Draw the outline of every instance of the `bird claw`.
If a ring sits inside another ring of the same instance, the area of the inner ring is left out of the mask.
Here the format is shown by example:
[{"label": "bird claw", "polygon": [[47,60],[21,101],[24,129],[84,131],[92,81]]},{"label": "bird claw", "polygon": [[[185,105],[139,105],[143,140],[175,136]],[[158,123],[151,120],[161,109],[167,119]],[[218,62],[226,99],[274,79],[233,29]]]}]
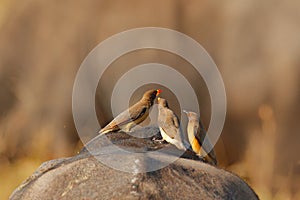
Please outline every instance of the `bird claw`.
[{"label": "bird claw", "polygon": [[155,139],[154,137],[153,141],[156,142],[158,142],[162,144],[162,143],[167,142],[163,139]]}]

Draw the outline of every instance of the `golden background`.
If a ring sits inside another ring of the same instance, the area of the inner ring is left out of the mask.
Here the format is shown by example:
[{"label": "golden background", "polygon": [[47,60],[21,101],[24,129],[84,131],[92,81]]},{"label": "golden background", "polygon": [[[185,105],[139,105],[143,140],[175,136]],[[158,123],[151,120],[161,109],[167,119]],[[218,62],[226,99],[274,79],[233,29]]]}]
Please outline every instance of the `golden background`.
[{"label": "golden background", "polygon": [[[224,130],[216,146],[220,166],[241,176],[250,184],[262,199],[300,199],[300,161],[299,157],[300,147],[299,121],[300,109],[299,103],[300,97],[300,28],[299,24],[300,14],[300,5],[299,1],[243,0],[222,1],[170,0],[160,1],[156,0],[106,1],[92,0],[88,1],[54,0],[49,1],[27,0],[0,0],[0,177],[0,199],[7,199],[11,192],[43,162],[50,159],[75,155],[80,149],[82,145],[73,124],[71,105],[72,88],[76,73],[82,61],[97,44],[114,34],[133,28],[149,26],[170,28],[185,33],[200,43],[210,54],[219,68],[224,80],[227,94],[228,108]],[[127,55],[114,63],[115,68],[152,61],[154,57],[171,65],[182,62],[173,55],[160,52],[145,51]],[[199,83],[199,91],[202,91],[201,112],[204,123],[208,126],[210,114],[210,103],[207,91],[203,83]],[[96,103],[101,114],[101,91],[110,90],[112,86],[102,85],[97,94]],[[110,111],[103,109],[104,117],[99,119],[102,124],[110,119]]]}]

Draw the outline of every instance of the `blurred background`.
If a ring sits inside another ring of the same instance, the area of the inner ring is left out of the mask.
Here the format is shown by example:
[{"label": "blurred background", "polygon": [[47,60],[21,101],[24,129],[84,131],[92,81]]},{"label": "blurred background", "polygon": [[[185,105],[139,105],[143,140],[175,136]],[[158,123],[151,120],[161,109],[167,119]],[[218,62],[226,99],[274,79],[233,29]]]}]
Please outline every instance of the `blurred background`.
[{"label": "blurred background", "polygon": [[[7,199],[11,192],[36,170],[38,166],[46,160],[75,155],[82,147],[73,123],[71,104],[72,87],[78,69],[82,61],[97,44],[112,35],[135,27],[155,26],[173,29],[185,33],[200,43],[210,54],[219,68],[224,80],[227,94],[228,108],[224,130],[215,148],[218,156],[220,167],[236,173],[249,183],[262,199],[300,199],[300,136],[299,132],[300,98],[300,24],[300,5],[299,1],[241,0],[224,1],[198,0],[164,0],[101,1],[95,0],[86,1],[56,0],[49,1],[27,0],[0,0],[0,179],[0,199]],[[157,61],[179,68],[185,63],[176,56],[165,52],[146,50],[131,53],[123,56],[112,64],[111,71],[99,84],[96,100],[98,113],[103,113],[99,119],[102,125],[111,120],[111,112],[101,103],[111,97],[103,95],[102,91],[110,91],[116,78],[134,65]],[[208,127],[210,116],[210,102],[206,87],[202,81],[196,89],[201,100],[201,113],[204,123]],[[117,75],[110,77],[111,72]]]}]

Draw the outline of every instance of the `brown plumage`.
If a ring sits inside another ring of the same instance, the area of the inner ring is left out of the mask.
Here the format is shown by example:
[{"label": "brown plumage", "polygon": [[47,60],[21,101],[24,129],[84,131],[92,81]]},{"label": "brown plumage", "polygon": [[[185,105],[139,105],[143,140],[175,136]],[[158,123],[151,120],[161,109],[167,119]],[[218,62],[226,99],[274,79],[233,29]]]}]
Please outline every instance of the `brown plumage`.
[{"label": "brown plumage", "polygon": [[122,130],[122,131],[129,132],[133,127],[142,122],[146,119],[149,114],[149,111],[153,104],[155,99],[161,91],[159,90],[150,90],[146,92],[145,92],[141,100],[126,110],[121,113],[107,125],[102,129],[98,133],[103,134],[110,132]]},{"label": "brown plumage", "polygon": [[[195,112],[191,112],[183,111],[187,114],[189,121],[188,120],[187,132],[189,141],[192,148],[194,152],[200,156],[204,156],[204,159],[209,163],[213,165],[217,165],[217,160],[215,152],[209,140],[207,140],[208,142],[204,146],[203,143],[206,135],[206,131],[203,124],[202,123],[199,116]],[[209,153],[208,149],[211,149]]]},{"label": "brown plumage", "polygon": [[184,139],[183,134],[180,128],[179,121],[177,117],[174,112],[170,109],[169,110],[168,104],[166,100],[161,98],[158,98],[158,124],[162,138],[166,141],[174,145],[179,149],[184,150],[186,150],[188,146],[184,144]]}]

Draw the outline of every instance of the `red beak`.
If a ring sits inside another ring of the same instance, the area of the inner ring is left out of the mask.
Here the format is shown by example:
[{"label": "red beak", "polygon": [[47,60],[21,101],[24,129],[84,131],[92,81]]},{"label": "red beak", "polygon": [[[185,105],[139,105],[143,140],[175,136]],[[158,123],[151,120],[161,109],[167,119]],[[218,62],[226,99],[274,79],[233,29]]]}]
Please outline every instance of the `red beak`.
[{"label": "red beak", "polygon": [[156,97],[157,96],[161,93],[161,90],[159,89],[155,91],[157,91]]}]

